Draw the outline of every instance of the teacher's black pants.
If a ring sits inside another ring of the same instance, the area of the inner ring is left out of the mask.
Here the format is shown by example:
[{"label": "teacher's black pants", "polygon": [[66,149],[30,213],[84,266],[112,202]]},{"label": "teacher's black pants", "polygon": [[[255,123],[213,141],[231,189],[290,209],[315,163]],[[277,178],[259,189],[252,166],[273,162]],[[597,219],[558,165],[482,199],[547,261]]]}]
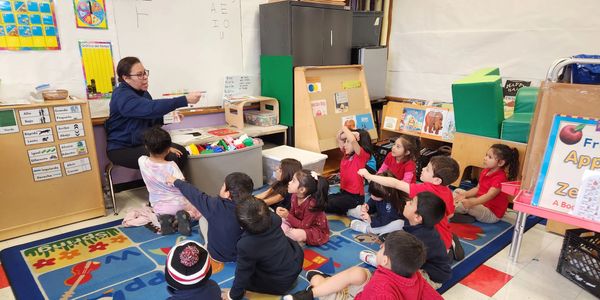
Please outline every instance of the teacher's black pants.
[{"label": "teacher's black pants", "polygon": [[[113,164],[133,169],[139,169],[138,158],[143,155],[149,155],[147,151],[143,145],[135,147],[119,149],[107,151],[107,155],[109,159]],[[172,143],[171,147],[179,149],[182,153],[182,157],[178,157],[173,153],[169,153],[166,158],[167,161],[174,161],[178,166],[182,172],[184,167],[187,162],[188,156],[187,150],[182,146],[178,144]]]}]

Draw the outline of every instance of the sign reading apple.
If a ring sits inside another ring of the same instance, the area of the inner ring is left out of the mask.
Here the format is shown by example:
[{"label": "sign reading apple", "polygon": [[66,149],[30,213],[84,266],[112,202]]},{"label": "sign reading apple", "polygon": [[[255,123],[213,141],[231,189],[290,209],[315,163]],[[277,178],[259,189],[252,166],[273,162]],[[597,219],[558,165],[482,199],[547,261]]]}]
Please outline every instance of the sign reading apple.
[{"label": "sign reading apple", "polygon": [[576,126],[574,125],[567,125],[560,130],[559,137],[560,139],[564,144],[571,145],[578,143],[582,138],[583,134],[582,131],[585,126],[585,124],[581,124]]}]

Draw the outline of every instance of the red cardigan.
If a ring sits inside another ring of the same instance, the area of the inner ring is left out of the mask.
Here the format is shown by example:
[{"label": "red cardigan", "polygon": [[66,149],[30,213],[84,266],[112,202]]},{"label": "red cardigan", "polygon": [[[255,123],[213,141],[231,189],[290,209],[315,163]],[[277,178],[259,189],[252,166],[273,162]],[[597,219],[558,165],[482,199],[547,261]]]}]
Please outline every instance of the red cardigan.
[{"label": "red cardigan", "polygon": [[322,245],[328,242],[330,233],[326,216],[324,211],[310,211],[316,204],[316,199],[312,197],[307,198],[300,206],[298,203],[297,195],[293,194],[291,198],[291,208],[287,220],[291,226],[291,227],[305,230],[307,237],[306,244],[316,246]]}]

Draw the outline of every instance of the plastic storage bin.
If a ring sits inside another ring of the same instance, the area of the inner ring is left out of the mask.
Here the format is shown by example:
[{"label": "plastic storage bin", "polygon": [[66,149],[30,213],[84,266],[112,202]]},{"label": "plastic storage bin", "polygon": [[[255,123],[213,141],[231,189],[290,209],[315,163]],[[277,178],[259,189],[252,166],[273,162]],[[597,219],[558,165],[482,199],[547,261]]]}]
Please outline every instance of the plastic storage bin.
[{"label": "plastic storage bin", "polygon": [[185,168],[186,180],[202,191],[210,195],[218,195],[221,188],[227,175],[233,172],[242,172],[247,174],[252,178],[255,190],[263,185],[263,167],[261,163],[261,156],[263,144],[262,141],[255,145],[233,151],[219,153],[195,155],[190,155],[188,162]]},{"label": "plastic storage bin", "polygon": [[281,160],[288,158],[293,158],[301,162],[304,169],[312,170],[318,173],[322,173],[327,155],[287,146],[280,146],[262,151],[264,176],[269,184],[275,181],[273,173],[280,164]]},{"label": "plastic storage bin", "polygon": [[600,234],[584,229],[572,229],[566,231],[564,240],[557,267],[557,272],[597,297],[600,297]]},{"label": "plastic storage bin", "polygon": [[259,126],[272,126],[278,124],[277,115],[275,112],[261,111],[244,111],[244,118],[246,123]]}]

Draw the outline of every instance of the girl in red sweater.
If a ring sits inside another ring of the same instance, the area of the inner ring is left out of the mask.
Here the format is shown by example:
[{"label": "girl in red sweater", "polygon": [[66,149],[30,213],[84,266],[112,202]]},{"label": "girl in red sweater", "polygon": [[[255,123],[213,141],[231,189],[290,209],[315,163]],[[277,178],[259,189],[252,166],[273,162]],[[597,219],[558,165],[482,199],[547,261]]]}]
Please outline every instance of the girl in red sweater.
[{"label": "girl in red sweater", "polygon": [[329,238],[329,229],[327,219],[324,210],[327,204],[327,198],[329,187],[327,180],[323,177],[319,176],[316,172],[308,170],[302,170],[295,173],[288,185],[288,192],[292,195],[291,200],[291,208],[289,211],[281,206],[276,209],[276,213],[283,219],[282,228],[286,236],[296,241],[305,242],[309,245],[319,246],[328,242]]}]

